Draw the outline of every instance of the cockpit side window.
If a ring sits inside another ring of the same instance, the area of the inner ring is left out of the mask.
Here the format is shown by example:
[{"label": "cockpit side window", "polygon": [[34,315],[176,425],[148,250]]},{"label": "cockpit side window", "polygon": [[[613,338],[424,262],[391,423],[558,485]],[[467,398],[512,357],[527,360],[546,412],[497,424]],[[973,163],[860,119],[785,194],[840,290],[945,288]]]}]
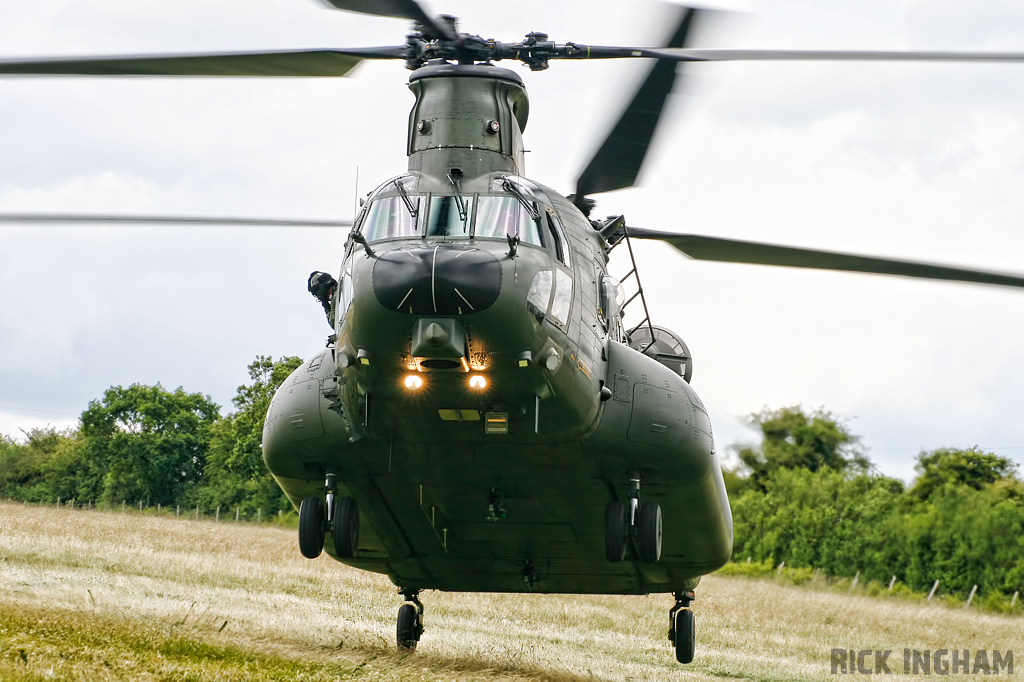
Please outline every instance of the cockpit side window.
[{"label": "cockpit side window", "polygon": [[[375,198],[370,204],[361,223],[360,231],[368,241],[372,241],[402,237],[417,236],[419,232],[416,217],[411,213],[402,196],[395,195]],[[415,206],[419,204],[419,197],[410,197]]]},{"label": "cockpit side window", "polygon": [[433,195],[430,200],[427,218],[426,236],[469,237],[474,204],[474,196],[465,196],[459,197],[443,195]]},{"label": "cockpit side window", "polygon": [[567,267],[571,267],[569,256],[569,250],[566,244],[560,221],[555,213],[549,210],[546,214],[545,220],[547,229],[553,246],[553,249],[556,259]]},{"label": "cockpit side window", "polygon": [[539,220],[535,220],[530,211],[514,196],[480,196],[478,200],[475,234],[476,238],[493,238],[504,239],[508,236],[518,237],[520,242],[541,246],[545,244],[540,229]]}]

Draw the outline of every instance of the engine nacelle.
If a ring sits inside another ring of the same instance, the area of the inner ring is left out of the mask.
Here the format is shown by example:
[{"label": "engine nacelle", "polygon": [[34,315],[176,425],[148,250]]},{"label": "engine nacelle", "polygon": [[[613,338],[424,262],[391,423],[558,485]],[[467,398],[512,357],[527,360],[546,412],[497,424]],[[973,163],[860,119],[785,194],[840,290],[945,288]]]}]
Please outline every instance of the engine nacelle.
[{"label": "engine nacelle", "polygon": [[[630,334],[630,347],[652,357],[662,364],[668,367],[683,377],[684,381],[690,384],[693,368],[692,358],[686,344],[677,334],[663,327],[643,325]],[[653,329],[653,338],[651,334]]]}]

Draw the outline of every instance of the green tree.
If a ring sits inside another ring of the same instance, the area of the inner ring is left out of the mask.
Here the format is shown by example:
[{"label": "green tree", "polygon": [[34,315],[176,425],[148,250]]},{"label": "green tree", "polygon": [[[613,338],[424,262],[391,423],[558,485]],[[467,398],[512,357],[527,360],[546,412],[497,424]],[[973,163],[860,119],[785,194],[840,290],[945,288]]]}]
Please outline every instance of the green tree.
[{"label": "green tree", "polygon": [[750,423],[761,431],[762,439],[760,446],[749,446],[739,449],[737,453],[741,462],[749,470],[751,483],[762,488],[766,478],[778,469],[805,469],[812,472],[824,469],[839,471],[850,469],[865,472],[870,468],[870,462],[859,449],[859,438],[853,434],[831,414],[820,409],[808,414],[799,405],[773,410],[764,410],[749,416]]},{"label": "green tree", "polygon": [[58,497],[65,499],[75,497],[76,489],[69,473],[68,463],[76,460],[82,447],[82,442],[77,429],[58,430],[52,427],[31,429],[25,433],[25,442],[19,443],[5,436],[0,436],[0,497],[36,502],[53,500]]},{"label": "green tree", "polygon": [[940,449],[929,453],[921,452],[914,470],[919,473],[911,492],[920,499],[928,499],[937,491],[945,487],[963,485],[978,490],[1001,479],[1013,477],[1017,466],[1012,460],[981,451],[976,446],[965,450],[949,449]]},{"label": "green tree", "polygon": [[292,509],[290,504],[264,465],[260,446],[266,414],[275,391],[302,362],[301,358],[290,356],[281,358],[276,362],[269,356],[260,356],[247,367],[251,383],[239,387],[233,402],[237,411],[220,420],[212,430],[203,483],[194,496],[195,503],[207,508],[222,507],[240,507],[249,517],[261,508],[265,513]]},{"label": "green tree", "polygon": [[134,384],[126,388],[117,386],[108,389],[101,400],[92,400],[82,415],[82,432],[84,444],[77,474],[79,478],[78,495],[80,499],[101,499],[109,504],[126,501],[170,504],[182,500],[199,479],[205,465],[211,427],[219,416],[219,408],[207,395],[187,393],[180,387],[174,391],[167,391],[159,384],[152,386]]}]

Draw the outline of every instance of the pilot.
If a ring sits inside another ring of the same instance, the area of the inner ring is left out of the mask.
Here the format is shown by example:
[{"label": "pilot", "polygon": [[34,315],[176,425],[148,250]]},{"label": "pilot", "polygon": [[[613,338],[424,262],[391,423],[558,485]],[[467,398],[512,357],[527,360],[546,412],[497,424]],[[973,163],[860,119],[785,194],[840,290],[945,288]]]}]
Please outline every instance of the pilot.
[{"label": "pilot", "polygon": [[330,274],[318,271],[314,271],[310,275],[307,282],[307,289],[323,306],[328,321],[333,329],[335,322],[335,313],[333,303],[334,294],[337,286],[337,282]]}]

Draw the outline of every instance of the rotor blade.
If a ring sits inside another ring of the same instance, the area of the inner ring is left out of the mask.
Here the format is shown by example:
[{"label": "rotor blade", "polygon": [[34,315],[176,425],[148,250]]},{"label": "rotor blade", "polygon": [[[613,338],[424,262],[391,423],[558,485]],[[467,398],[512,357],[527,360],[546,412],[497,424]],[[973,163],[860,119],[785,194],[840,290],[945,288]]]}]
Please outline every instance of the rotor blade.
[{"label": "rotor blade", "polygon": [[421,5],[414,0],[323,0],[329,5],[337,9],[378,16],[387,17],[404,18],[419,22],[424,27],[428,29],[429,37],[453,39],[457,37],[451,28],[446,24],[439,22],[428,14]]},{"label": "rotor blade", "polygon": [[[659,60],[653,64],[647,76],[606,138],[577,180],[575,199],[577,206],[584,210],[585,195],[633,186],[646,156],[667,99],[676,82],[676,63],[668,60]],[[666,47],[682,47],[686,42],[698,10],[691,8],[680,8],[680,17]]]},{"label": "rotor blade", "polygon": [[666,242],[687,256],[696,260],[727,262],[889,275],[1015,287],[1024,287],[1024,275],[1004,274],[950,266],[786,246],[697,235],[686,235],[629,227],[627,232],[631,238],[659,240]]},{"label": "rotor blade", "polygon": [[347,228],[352,226],[352,221],[340,221],[258,218],[202,217],[77,214],[32,214],[0,213],[0,224],[20,223],[43,224],[77,223],[154,224],[187,225],[267,226],[296,227],[328,227]]},{"label": "rotor blade", "polygon": [[240,76],[263,77],[315,77],[346,76],[362,59],[404,59],[405,46],[368,48],[198,54],[106,57],[102,58],[47,58],[27,60],[0,59],[0,74],[27,75],[156,76]]},{"label": "rotor blade", "polygon": [[900,61],[955,62],[961,61],[1004,62],[1024,61],[1024,52],[964,52],[942,51],[868,51],[846,50],[789,50],[755,49],[651,48],[608,46],[594,46],[576,45],[579,54],[569,55],[565,58],[582,59],[630,58],[651,58],[687,62],[738,61]]}]

